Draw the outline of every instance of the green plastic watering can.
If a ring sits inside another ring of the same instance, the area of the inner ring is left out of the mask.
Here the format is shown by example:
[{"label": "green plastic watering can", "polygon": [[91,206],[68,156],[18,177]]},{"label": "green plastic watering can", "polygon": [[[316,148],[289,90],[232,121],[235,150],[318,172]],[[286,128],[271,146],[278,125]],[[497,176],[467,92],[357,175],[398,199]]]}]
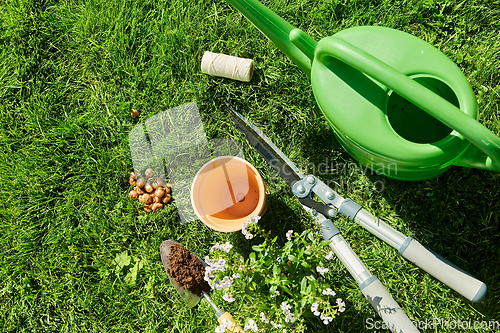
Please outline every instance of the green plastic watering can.
[{"label": "green plastic watering can", "polygon": [[309,76],[317,103],[333,129],[338,140],[348,153],[365,166],[380,174],[403,180],[425,180],[441,174],[453,165],[500,171],[500,138],[478,122],[477,102],[468,81],[457,66],[435,47],[414,36],[398,30],[383,27],[365,26],[350,28],[317,42],[299,29],[295,28],[256,0],[226,0],[244,15],[270,39],[300,68]]}]

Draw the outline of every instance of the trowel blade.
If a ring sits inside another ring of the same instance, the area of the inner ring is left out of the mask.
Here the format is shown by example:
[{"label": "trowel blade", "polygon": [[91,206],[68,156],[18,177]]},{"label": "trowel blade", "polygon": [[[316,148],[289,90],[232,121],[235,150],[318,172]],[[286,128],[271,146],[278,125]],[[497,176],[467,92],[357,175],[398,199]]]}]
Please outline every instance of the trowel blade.
[{"label": "trowel blade", "polygon": [[172,278],[168,272],[170,249],[171,245],[180,244],[172,240],[165,240],[160,246],[160,254],[163,265],[168,277],[170,281],[181,297],[185,302],[187,306],[191,308],[198,304],[201,299],[202,298],[194,294],[189,290],[184,288],[179,284],[177,282],[174,278]]}]

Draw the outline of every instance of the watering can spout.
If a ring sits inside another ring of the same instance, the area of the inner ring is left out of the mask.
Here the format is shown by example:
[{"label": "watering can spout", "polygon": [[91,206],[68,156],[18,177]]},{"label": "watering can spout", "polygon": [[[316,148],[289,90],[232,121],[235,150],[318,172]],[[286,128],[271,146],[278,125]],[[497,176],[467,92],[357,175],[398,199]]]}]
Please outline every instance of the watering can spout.
[{"label": "watering can spout", "polygon": [[309,36],[299,29],[297,29],[259,2],[254,0],[227,0],[232,5],[246,17],[303,71],[304,71],[309,78],[311,70],[311,64],[314,57],[314,52],[317,42]]}]

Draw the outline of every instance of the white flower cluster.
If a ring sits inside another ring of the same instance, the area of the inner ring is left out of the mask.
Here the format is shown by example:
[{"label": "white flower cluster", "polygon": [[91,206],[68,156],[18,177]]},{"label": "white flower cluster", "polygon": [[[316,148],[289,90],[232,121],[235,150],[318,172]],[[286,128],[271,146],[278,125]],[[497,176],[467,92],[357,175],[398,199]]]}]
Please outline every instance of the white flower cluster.
[{"label": "white flower cluster", "polygon": [[324,274],[329,272],[329,270],[330,269],[319,266],[317,266],[316,268],[317,272],[321,274],[321,275],[325,275]]},{"label": "white flower cluster", "polygon": [[280,306],[282,310],[284,315],[286,315],[285,320],[287,323],[295,321],[295,319],[294,315],[290,312],[291,306],[285,302],[282,302]]},{"label": "white flower cluster", "polygon": [[[222,290],[226,291],[223,297],[224,300],[228,302],[234,302],[235,298],[229,293],[227,291],[231,286],[236,278],[240,278],[240,273],[235,273],[231,276],[225,276],[220,282],[216,283],[215,278],[214,272],[218,271],[223,272],[227,269],[228,265],[226,264],[226,260],[222,258],[216,259],[212,259],[206,255],[205,261],[208,266],[205,269],[205,273],[204,280],[208,282],[209,286],[213,289]],[[218,243],[212,247],[211,251],[215,249],[221,249],[227,253],[231,250],[232,246],[228,241],[227,243],[220,245]]]},{"label": "white flower cluster", "polygon": [[338,310],[340,312],[344,312],[345,310],[345,304],[342,299],[338,298],[337,299],[336,301],[339,307]]},{"label": "white flower cluster", "polygon": [[255,216],[251,216],[248,220],[248,222],[243,223],[242,229],[242,233],[245,237],[247,239],[252,239],[254,236],[245,228],[249,225],[258,223],[261,217],[256,215]]},{"label": "white flower cluster", "polygon": [[330,288],[326,288],[328,289],[323,290],[322,294],[325,295],[334,296],[337,294]]},{"label": "white flower cluster", "polygon": [[226,263],[225,259],[221,258],[220,258],[216,260],[214,259],[210,259],[207,255],[205,258],[205,263],[210,267],[206,267],[206,270],[210,268],[211,268],[212,271],[219,270],[223,272],[228,266]]},{"label": "white flower cluster", "polygon": [[234,302],[235,300],[235,299],[232,295],[227,292],[226,292],[223,297],[224,300],[228,302]]},{"label": "white flower cluster", "polygon": [[325,314],[318,311],[318,306],[319,306],[317,302],[316,302],[312,304],[311,309],[311,310],[315,316],[320,316],[320,318],[323,322],[326,326],[327,325],[332,321],[333,321],[333,317],[326,316]]},{"label": "white flower cluster", "polygon": [[[263,312],[260,313],[260,318],[261,322],[265,323],[269,323],[276,329],[282,328],[282,325],[278,324],[274,323],[276,322],[271,321],[267,318]],[[286,332],[286,330],[283,331]]]},{"label": "white flower cluster", "polygon": [[332,260],[333,259],[333,255],[334,255],[333,251],[331,251],[324,257],[328,260]]},{"label": "white flower cluster", "polygon": [[245,325],[244,328],[245,332],[247,330],[249,330],[253,332],[258,332],[258,328],[254,320],[250,319],[249,319]]},{"label": "white flower cluster", "polygon": [[[315,316],[320,316],[320,318],[326,326],[327,325],[333,321],[333,317],[328,316],[323,313],[320,312],[318,308],[319,306],[320,305],[316,302],[311,305],[311,310]],[[337,298],[336,302],[339,307],[338,310],[340,312],[344,312],[345,310],[345,303],[339,298]],[[325,295],[330,295],[334,296],[335,294],[336,293],[329,288],[323,291],[324,296]]]},{"label": "white flower cluster", "polygon": [[293,233],[293,230],[288,230],[287,234],[286,232],[286,237],[288,241],[291,241],[291,237]]},{"label": "white flower cluster", "polygon": [[217,259],[219,260],[211,259],[207,256],[205,258],[205,263],[209,266],[205,267],[205,273],[204,280],[208,283],[212,290],[213,289],[215,288],[215,283],[214,281],[215,277],[213,273],[213,272],[218,271],[224,272],[227,267],[228,267],[225,260],[222,258]]},{"label": "white flower cluster", "polygon": [[[213,289],[222,290],[226,290],[230,288],[234,280],[240,277],[240,273],[234,273],[231,277],[225,276],[220,283],[215,283],[215,275],[213,274],[215,271],[219,271],[223,272],[227,269],[228,265],[226,263],[225,259],[221,258],[217,260],[211,259],[206,255],[205,260],[208,266],[205,269],[205,273],[204,280],[208,282],[209,286]],[[226,298],[232,299],[229,294]]]},{"label": "white flower cluster", "polygon": [[224,243],[226,244],[222,244],[216,243],[210,250],[210,252],[215,251],[213,250],[219,249],[227,253],[229,253],[233,246],[228,242]]}]

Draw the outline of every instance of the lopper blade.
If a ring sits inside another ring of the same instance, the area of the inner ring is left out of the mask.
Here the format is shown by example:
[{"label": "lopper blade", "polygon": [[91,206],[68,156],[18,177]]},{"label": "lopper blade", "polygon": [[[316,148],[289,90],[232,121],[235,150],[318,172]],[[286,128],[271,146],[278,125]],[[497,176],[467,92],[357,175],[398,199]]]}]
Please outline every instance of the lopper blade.
[{"label": "lopper blade", "polygon": [[[305,176],[293,162],[277,147],[274,144],[261,130],[242,115],[232,109],[229,109],[230,116],[239,130],[245,137],[249,144],[256,149],[259,153],[287,184],[291,188],[293,188],[294,183],[303,179]],[[314,200],[309,196],[302,198],[298,198],[300,203],[315,210],[323,215],[328,216],[331,207]]]}]

